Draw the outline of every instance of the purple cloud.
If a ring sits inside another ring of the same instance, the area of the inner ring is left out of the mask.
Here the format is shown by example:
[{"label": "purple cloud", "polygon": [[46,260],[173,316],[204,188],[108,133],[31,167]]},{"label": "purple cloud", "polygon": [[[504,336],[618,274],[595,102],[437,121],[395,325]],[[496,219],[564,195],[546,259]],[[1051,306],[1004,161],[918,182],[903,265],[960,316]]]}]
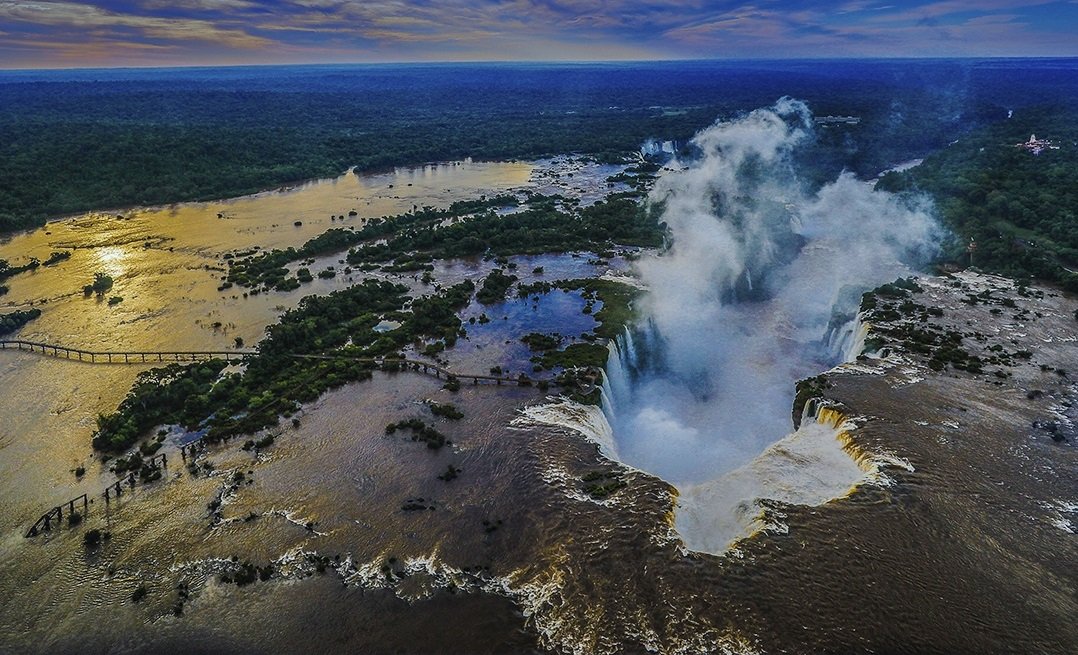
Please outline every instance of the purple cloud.
[{"label": "purple cloud", "polygon": [[1078,55],[1078,4],[1067,1],[1025,0],[950,0],[893,4],[884,0],[812,1],[600,0],[283,0],[264,2],[249,0],[124,0],[106,3],[47,0],[0,1],[0,66],[9,68],[51,66],[341,62],[355,61],[575,59],[579,60],[738,57],[915,56]]}]

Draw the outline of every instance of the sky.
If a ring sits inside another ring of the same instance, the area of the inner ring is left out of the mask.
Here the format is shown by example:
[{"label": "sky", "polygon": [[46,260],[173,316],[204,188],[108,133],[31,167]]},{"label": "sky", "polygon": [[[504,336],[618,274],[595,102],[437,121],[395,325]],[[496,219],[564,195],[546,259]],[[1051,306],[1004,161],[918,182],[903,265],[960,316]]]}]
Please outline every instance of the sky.
[{"label": "sky", "polygon": [[706,58],[1078,56],[1078,0],[851,0],[835,2],[816,0],[448,0],[291,0],[260,2],[249,0],[117,0],[109,2],[21,1],[0,0],[0,68],[38,68],[429,61],[574,61]]}]

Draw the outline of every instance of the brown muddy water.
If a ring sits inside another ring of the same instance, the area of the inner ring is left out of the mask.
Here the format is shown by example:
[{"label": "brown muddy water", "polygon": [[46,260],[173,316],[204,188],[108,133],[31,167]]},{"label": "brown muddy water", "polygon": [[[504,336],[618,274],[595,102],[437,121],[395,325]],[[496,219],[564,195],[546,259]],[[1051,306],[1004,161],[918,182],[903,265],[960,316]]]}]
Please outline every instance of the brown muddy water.
[{"label": "brown muddy water", "polygon": [[[1078,470],[1073,441],[1057,443],[1029,426],[1049,417],[1073,432],[1075,388],[1069,379],[1037,368],[1044,362],[1078,371],[1072,299],[1050,296],[1014,301],[1043,315],[1028,325],[975,308],[968,319],[1037,353],[1011,378],[933,373],[913,357],[839,366],[828,395],[853,422],[843,436],[848,454],[879,473],[840,498],[812,506],[763,501],[761,529],[720,556],[689,552],[674,529],[675,488],[601,456],[601,412],[578,406],[560,406],[563,428],[543,426],[520,412],[542,413],[549,402],[534,388],[465,386],[453,395],[437,380],[409,373],[387,374],[334,391],[303,409],[298,427],[282,423],[273,446],[257,454],[227,443],[198,456],[213,469],[192,476],[171,448],[165,481],[138,487],[106,507],[98,495],[83,525],[27,540],[22,534],[44,509],[84,492],[98,492],[113,478],[90,452],[94,415],[115,408],[141,367],[96,366],[0,351],[0,652],[121,653],[515,653],[519,652],[822,653],[1075,653]],[[13,261],[72,247],[72,259],[11,280],[6,306],[39,305],[44,313],[17,336],[89,348],[231,348],[237,335],[254,345],[265,326],[302,296],[349,284],[347,279],[320,280],[291,293],[242,298],[217,291],[221,254],[234,249],[295,245],[333,225],[328,215],[374,216],[547,182],[527,164],[458,164],[370,177],[353,176],[241,199],[63,221],[0,244],[0,257]],[[554,292],[537,303],[527,299],[465,310],[494,319],[445,355],[454,369],[482,371],[500,361],[519,371],[528,366],[518,336],[534,330],[577,334],[593,327],[578,295]],[[389,422],[428,415],[427,399],[456,404],[466,415],[461,421],[434,420],[454,444],[437,451],[383,430]],[[548,280],[626,269],[624,261],[598,266],[570,255],[516,259],[522,279],[541,264]],[[97,269],[113,273],[122,303],[111,307],[80,293]],[[440,263],[434,277],[442,284],[485,274],[492,264],[473,261]],[[962,290],[942,284],[926,286],[951,320],[963,320]],[[242,586],[220,580],[244,562],[274,566],[274,577]],[[111,537],[95,552],[83,548],[82,533],[96,526]],[[600,499],[587,492],[596,476],[625,485]],[[219,498],[223,519],[215,522],[206,506]],[[461,472],[453,481],[439,479],[450,465]],[[1045,393],[1033,402],[1025,395],[1034,386]],[[147,596],[136,604],[131,594],[142,585]],[[81,463],[88,471],[80,482],[72,472]]]}]

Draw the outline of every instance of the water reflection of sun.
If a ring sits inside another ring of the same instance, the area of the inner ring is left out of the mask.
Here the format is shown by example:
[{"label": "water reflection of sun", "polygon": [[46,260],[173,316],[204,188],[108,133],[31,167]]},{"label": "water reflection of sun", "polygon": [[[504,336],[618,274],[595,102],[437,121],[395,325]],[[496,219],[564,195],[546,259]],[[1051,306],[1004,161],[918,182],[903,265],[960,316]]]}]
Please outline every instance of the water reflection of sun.
[{"label": "water reflection of sun", "polygon": [[128,258],[129,254],[123,246],[106,246],[95,250],[94,253],[102,271],[113,277],[121,276],[125,271],[124,261]]}]

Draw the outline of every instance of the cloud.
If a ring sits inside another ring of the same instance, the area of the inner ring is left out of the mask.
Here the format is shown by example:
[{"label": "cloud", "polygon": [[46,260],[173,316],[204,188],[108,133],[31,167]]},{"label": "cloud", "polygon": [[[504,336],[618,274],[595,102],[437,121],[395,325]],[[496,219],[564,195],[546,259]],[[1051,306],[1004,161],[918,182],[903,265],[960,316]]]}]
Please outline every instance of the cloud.
[{"label": "cloud", "polygon": [[876,20],[894,22],[921,20],[932,18],[942,18],[950,16],[975,14],[982,15],[990,15],[996,12],[1005,11],[1012,11],[1025,8],[1054,4],[1059,4],[1051,0],[984,0],[977,3],[975,7],[962,0],[946,0],[941,2],[934,2],[916,6],[910,6],[903,10],[891,12],[876,17]]},{"label": "cloud", "polygon": [[[72,2],[39,2],[0,2],[0,21],[16,24],[29,23],[38,26],[91,32],[94,37],[88,44],[112,39],[125,44],[140,44],[139,40],[131,36],[131,31],[144,39],[181,42],[211,42],[235,48],[259,48],[271,45],[268,40],[249,34],[238,28],[230,28],[211,21],[188,18],[171,18],[125,14],[108,11],[92,5]],[[53,43],[50,47],[60,49],[68,47],[69,43]]]},{"label": "cloud", "polygon": [[[1078,10],[1047,0],[986,0],[973,7],[969,2],[949,1],[897,6],[875,2],[854,0],[833,9],[825,3],[809,3],[798,11],[785,10],[776,3],[747,4],[710,15],[705,19],[676,26],[664,32],[664,37],[689,49],[699,52],[709,48],[715,56],[760,56],[769,51],[775,56],[912,56],[1070,55],[1078,54],[1078,44],[1071,35],[1078,26]],[[1035,25],[1032,12],[1053,11],[1053,20]]]},{"label": "cloud", "polygon": [[448,59],[604,59],[692,57],[776,57],[1001,54],[1078,55],[1078,43],[1071,36],[1078,27],[1078,5],[1046,0],[985,0],[976,4],[957,0],[894,4],[877,0],[849,0],[841,3],[807,0],[794,5],[778,0],[442,0],[438,2],[401,0],[141,0],[84,2],[52,0],[0,1],[0,30],[6,33],[0,48],[21,54],[14,61],[48,65],[57,52],[87,52],[86,65],[137,60],[148,48],[170,53],[177,65],[216,55],[224,60],[253,62]]},{"label": "cloud", "polygon": [[257,8],[260,4],[246,0],[146,0],[139,5],[147,10],[173,9],[190,9],[208,12],[222,12]]}]

